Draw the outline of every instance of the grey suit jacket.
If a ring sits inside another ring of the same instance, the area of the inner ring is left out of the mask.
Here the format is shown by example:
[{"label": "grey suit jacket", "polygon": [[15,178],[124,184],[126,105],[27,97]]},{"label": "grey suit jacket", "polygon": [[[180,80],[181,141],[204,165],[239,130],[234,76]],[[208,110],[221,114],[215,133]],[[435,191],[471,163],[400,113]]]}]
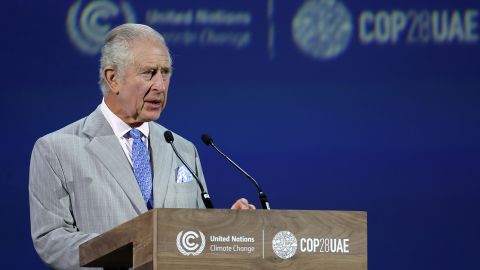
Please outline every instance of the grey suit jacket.
[{"label": "grey suit jacket", "polygon": [[[141,192],[134,176],[132,168],[117,138],[98,107],[92,114],[57,131],[40,138],[33,148],[30,166],[29,193],[31,226],[31,233],[35,249],[45,263],[54,269],[80,269],[79,262],[78,245],[98,235],[147,211]],[[165,128],[151,121],[149,125],[150,130],[149,143],[153,172],[153,192],[155,208],[204,208],[197,182],[176,183],[176,171],[182,165],[163,136]],[[205,185],[204,177],[197,152],[193,144],[175,134],[175,144],[179,152]]]}]

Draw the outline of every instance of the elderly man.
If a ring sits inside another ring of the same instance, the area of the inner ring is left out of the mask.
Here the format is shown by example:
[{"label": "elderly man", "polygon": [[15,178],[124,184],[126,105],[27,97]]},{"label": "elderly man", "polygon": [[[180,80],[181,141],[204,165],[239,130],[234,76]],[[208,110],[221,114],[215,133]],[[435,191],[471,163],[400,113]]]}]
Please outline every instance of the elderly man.
[{"label": "elderly man", "polygon": [[[38,140],[32,152],[30,168],[29,193],[32,238],[36,251],[47,265],[56,269],[79,269],[78,247],[82,243],[153,208],[204,208],[196,181],[188,181],[191,177],[178,181],[178,172],[184,168],[162,136],[166,129],[153,121],[158,119],[166,104],[172,68],[172,63],[169,51],[162,36],[150,27],[137,24],[124,24],[113,29],[107,36],[101,53],[100,84],[104,99],[95,111],[88,116]],[[175,143],[180,153],[205,186],[204,177],[197,152],[193,144],[175,134]],[[244,199],[240,199],[231,208],[238,209],[255,208]]]}]

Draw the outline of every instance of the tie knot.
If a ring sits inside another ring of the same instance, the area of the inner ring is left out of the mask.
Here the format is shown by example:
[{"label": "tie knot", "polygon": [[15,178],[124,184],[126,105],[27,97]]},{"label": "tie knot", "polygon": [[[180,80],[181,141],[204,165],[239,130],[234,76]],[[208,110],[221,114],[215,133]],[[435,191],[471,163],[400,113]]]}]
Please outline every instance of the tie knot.
[{"label": "tie knot", "polygon": [[137,129],[131,129],[129,132],[129,134],[134,140],[142,138],[141,137],[141,132]]}]

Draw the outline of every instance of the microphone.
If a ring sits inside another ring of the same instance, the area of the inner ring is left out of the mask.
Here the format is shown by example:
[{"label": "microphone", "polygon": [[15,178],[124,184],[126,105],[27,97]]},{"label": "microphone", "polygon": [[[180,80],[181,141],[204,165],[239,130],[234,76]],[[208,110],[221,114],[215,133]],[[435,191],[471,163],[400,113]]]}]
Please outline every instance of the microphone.
[{"label": "microphone", "polygon": [[164,135],[166,142],[170,144],[172,148],[176,155],[189,171],[195,179],[201,191],[201,197],[204,204],[206,208],[214,208],[211,200],[209,194],[205,191],[203,186],[201,182],[198,177],[188,165],[180,155],[177,151],[176,148],[173,143],[174,139],[172,132],[168,130],[164,132]]},{"label": "microphone", "polygon": [[270,210],[270,206],[265,193],[263,192],[258,183],[255,179],[240,167],[232,160],[227,156],[213,143],[213,139],[208,135],[204,133],[201,137],[202,141],[208,146],[211,146],[224,158],[237,169],[244,175],[252,182],[253,182],[257,189],[259,194],[259,198],[263,209],[265,209]]}]

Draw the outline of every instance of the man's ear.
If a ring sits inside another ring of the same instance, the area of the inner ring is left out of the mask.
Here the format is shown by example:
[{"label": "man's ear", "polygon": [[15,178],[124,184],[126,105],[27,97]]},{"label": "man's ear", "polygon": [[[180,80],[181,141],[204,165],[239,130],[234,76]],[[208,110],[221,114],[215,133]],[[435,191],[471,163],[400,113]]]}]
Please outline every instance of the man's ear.
[{"label": "man's ear", "polygon": [[119,89],[118,88],[119,84],[119,80],[117,71],[114,68],[110,67],[106,67],[103,71],[103,75],[108,86],[109,86],[109,90],[116,95],[120,94],[119,93]]}]

